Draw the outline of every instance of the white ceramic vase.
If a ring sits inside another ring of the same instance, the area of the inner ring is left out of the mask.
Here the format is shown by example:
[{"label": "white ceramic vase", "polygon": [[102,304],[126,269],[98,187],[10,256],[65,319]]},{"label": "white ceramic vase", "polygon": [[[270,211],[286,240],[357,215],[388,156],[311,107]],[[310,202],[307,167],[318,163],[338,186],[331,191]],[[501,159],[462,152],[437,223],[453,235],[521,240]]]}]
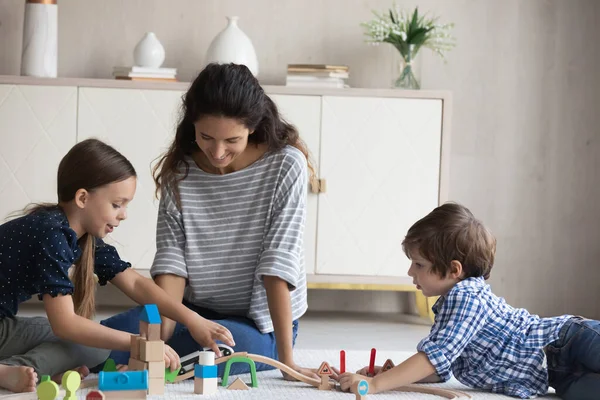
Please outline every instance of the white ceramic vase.
[{"label": "white ceramic vase", "polygon": [[41,77],[57,77],[57,19],[58,7],[55,0],[46,0],[42,2],[31,0],[27,0],[25,7],[23,34],[22,56],[21,65],[21,75]]},{"label": "white ceramic vase", "polygon": [[232,63],[246,65],[254,76],[258,76],[259,70],[257,57],[252,43],[249,37],[237,26],[238,16],[227,17],[228,23],[225,29],[220,32],[213,40],[210,45],[207,54],[207,64],[212,62],[219,63]]},{"label": "white ceramic vase", "polygon": [[153,32],[147,32],[134,48],[134,62],[135,66],[154,68],[160,68],[164,61],[165,57],[165,52],[164,48],[156,36]]}]

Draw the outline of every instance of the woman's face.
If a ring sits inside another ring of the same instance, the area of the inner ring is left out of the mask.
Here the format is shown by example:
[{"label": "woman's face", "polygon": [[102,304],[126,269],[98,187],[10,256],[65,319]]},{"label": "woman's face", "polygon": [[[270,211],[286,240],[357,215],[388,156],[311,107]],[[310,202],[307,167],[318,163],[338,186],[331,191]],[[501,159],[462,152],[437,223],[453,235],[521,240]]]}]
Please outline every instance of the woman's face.
[{"label": "woman's face", "polygon": [[248,143],[248,138],[251,133],[247,127],[236,119],[224,117],[207,115],[202,117],[194,123],[196,143],[205,155],[212,166],[216,168],[222,169],[228,166],[245,151]]}]

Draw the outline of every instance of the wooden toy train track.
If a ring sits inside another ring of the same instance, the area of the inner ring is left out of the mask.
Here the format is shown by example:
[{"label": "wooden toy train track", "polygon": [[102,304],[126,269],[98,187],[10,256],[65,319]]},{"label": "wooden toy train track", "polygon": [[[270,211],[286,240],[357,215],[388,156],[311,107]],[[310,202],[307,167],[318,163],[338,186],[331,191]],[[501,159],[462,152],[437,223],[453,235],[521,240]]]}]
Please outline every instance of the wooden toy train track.
[{"label": "wooden toy train track", "polygon": [[[296,371],[284,364],[276,360],[263,356],[254,354],[250,354],[246,352],[237,352],[229,356],[219,358],[215,360],[215,364],[220,364],[226,362],[233,357],[247,357],[254,361],[270,365],[290,375],[299,381],[315,387],[319,387],[321,383],[319,379],[308,377]],[[472,396],[466,393],[454,390],[430,387],[426,387],[422,385],[408,385],[395,390],[403,392],[413,392],[434,395],[453,400],[462,399],[472,399]],[[182,375],[178,376],[174,381],[177,382],[194,377],[194,370]],[[331,381],[330,385],[333,390],[335,383]]]}]

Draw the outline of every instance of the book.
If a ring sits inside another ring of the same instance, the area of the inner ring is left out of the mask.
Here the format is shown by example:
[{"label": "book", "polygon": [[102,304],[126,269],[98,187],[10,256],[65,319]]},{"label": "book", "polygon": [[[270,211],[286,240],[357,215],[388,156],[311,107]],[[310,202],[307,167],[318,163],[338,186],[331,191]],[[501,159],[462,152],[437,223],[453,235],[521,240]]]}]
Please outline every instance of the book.
[{"label": "book", "polygon": [[288,64],[288,71],[292,71],[313,70],[318,71],[329,70],[333,70],[348,71],[350,67],[343,65],[339,65],[317,64]]},{"label": "book", "polygon": [[123,66],[113,67],[113,73],[117,73],[117,72],[121,75],[125,75],[128,73],[151,74],[163,74],[176,75],[178,69],[174,68],[157,68],[134,66],[129,66],[131,67]]}]

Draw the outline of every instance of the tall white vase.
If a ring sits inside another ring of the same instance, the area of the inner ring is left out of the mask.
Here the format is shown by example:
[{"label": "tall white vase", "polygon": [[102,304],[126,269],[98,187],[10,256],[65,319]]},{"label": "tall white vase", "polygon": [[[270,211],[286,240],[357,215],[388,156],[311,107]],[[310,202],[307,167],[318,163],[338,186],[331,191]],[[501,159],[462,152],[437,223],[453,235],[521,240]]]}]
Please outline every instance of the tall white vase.
[{"label": "tall white vase", "polygon": [[163,64],[165,57],[165,52],[164,48],[156,36],[153,32],[147,32],[134,49],[134,61],[136,66],[155,68],[159,68]]},{"label": "tall white vase", "polygon": [[58,11],[57,0],[26,0],[23,33],[21,71],[21,75],[41,77],[57,77],[57,15]]},{"label": "tall white vase", "polygon": [[258,76],[259,70],[257,57],[252,43],[250,39],[237,25],[238,17],[227,17],[228,23],[227,27],[214,38],[209,47],[207,54],[207,64],[212,62],[219,63],[229,63],[242,64],[247,66],[254,76]]}]

